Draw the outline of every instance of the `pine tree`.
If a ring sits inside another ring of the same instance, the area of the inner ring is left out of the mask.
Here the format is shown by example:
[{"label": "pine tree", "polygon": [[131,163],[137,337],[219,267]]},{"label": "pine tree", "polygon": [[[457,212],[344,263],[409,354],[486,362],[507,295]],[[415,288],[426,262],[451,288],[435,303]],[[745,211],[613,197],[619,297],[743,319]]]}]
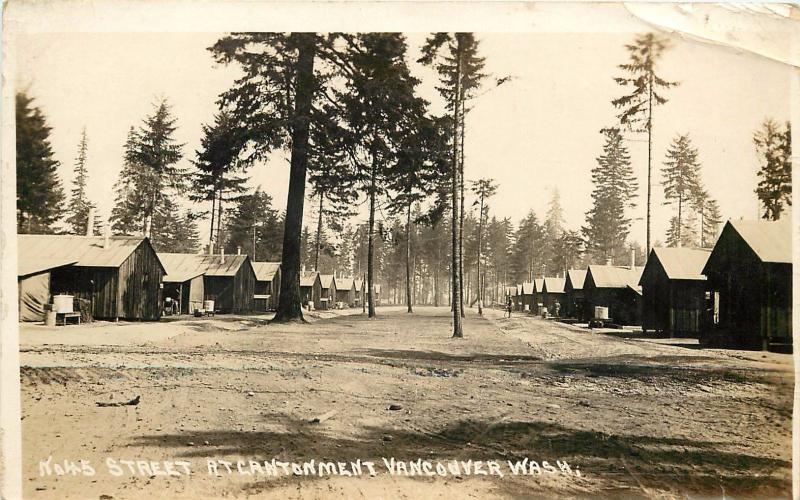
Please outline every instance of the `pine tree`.
[{"label": "pine tree", "polygon": [[174,200],[170,199],[183,191],[185,186],[184,179],[185,171],[176,165],[182,157],[181,149],[183,145],[176,142],[173,136],[176,130],[176,120],[171,114],[170,108],[165,99],[155,105],[153,114],[145,118],[138,130],[131,130],[126,141],[124,163],[116,186],[117,200],[111,216],[112,227],[116,231],[125,234],[133,234],[139,227],[144,235],[156,240],[160,236],[153,231],[153,219],[156,213],[175,213]]},{"label": "pine tree", "polygon": [[764,209],[763,218],[770,220],[779,220],[784,209],[784,205],[791,206],[792,171],[791,160],[791,126],[788,121],[783,129],[773,119],[765,119],[761,129],[754,134],[754,142],[761,164],[758,174],[760,180],[755,192]]},{"label": "pine tree", "polygon": [[225,227],[226,240],[224,244],[226,252],[232,254],[239,250],[255,261],[280,261],[281,247],[283,232],[283,222],[278,211],[272,206],[273,200],[271,196],[258,187],[253,193],[239,197],[236,201]]},{"label": "pine tree", "polygon": [[[87,160],[88,142],[85,127],[82,132],[78,148],[78,154],[75,160],[73,184],[69,203],[67,209],[68,216],[66,220],[70,233],[75,234],[85,234],[87,227],[89,210],[96,210],[95,204],[90,201],[87,193],[88,173],[86,165]],[[99,226],[95,221],[94,226]]]},{"label": "pine tree", "polygon": [[237,126],[229,113],[224,110],[215,115],[213,125],[202,125],[203,135],[201,139],[201,149],[195,153],[197,158],[193,162],[196,169],[191,178],[189,199],[195,202],[211,202],[209,244],[221,246],[225,243],[218,240],[224,203],[234,201],[246,190],[245,183],[247,178],[240,174],[244,169],[245,163],[239,161],[239,156],[242,150],[244,133]]},{"label": "pine tree", "polygon": [[704,189],[700,189],[693,202],[693,208],[699,219],[699,228],[698,233],[700,248],[706,248],[713,247],[722,221],[722,216],[717,201],[710,197],[708,191]]},{"label": "pine tree", "polygon": [[586,223],[581,230],[585,245],[586,252],[592,261],[604,263],[610,259],[620,258],[626,253],[625,244],[630,230],[631,220],[626,214],[626,209],[634,207],[633,201],[638,187],[631,165],[630,156],[618,128],[608,128],[601,131],[605,136],[605,143],[603,147],[603,154],[596,158],[597,164],[592,170],[592,177],[594,188],[591,194],[593,205],[586,215]]},{"label": "pine tree", "polygon": [[583,245],[583,241],[578,231],[570,230],[565,230],[554,243],[553,248],[552,263],[554,270],[553,274],[565,276],[567,271],[574,268],[581,258]]},{"label": "pine tree", "polygon": [[673,229],[677,231],[674,241],[683,243],[685,239],[681,237],[682,229],[685,225],[683,211],[687,204],[692,202],[702,195],[702,189],[699,176],[698,150],[693,148],[688,134],[677,136],[672,142],[668,150],[662,171],[663,179],[662,183],[664,190],[665,204],[677,203],[677,221]]},{"label": "pine tree", "polygon": [[200,248],[199,235],[196,217],[188,211],[181,213],[171,198],[167,197],[157,207],[157,211],[153,214],[152,223],[152,234],[151,243],[157,251],[172,253],[197,253]]},{"label": "pine tree", "polygon": [[33,106],[33,99],[23,93],[17,93],[15,98],[16,110],[16,155],[17,227],[18,233],[48,233],[53,231],[52,225],[57,221],[65,197],[60,179],[57,172],[59,162],[53,158],[53,153],[49,140],[51,129],[46,122],[46,118],[38,107]]},{"label": "pine tree", "polygon": [[481,267],[483,244],[482,246],[484,221],[487,215],[488,209],[488,199],[495,195],[497,191],[497,183],[492,179],[481,179],[473,182],[472,191],[477,197],[475,204],[479,206],[478,218],[477,257],[477,295],[478,311],[479,315],[483,315],[482,304],[484,298],[482,292],[485,277],[481,272]]},{"label": "pine tree", "polygon": [[564,229],[564,224],[563,209],[560,203],[560,193],[556,187],[552,192],[544,222],[544,238],[543,242],[544,250],[545,275],[555,275],[561,269],[552,267],[557,252],[556,248],[562,236]]},{"label": "pine tree", "polygon": [[648,137],[646,229],[647,227],[646,244],[648,254],[651,247],[651,203],[652,181],[652,148],[653,110],[654,106],[666,104],[667,99],[660,94],[661,90],[676,86],[678,82],[669,82],[656,75],[656,64],[668,47],[668,40],[653,33],[646,33],[635,38],[633,43],[625,45],[629,56],[629,62],[618,66],[627,75],[613,79],[617,83],[631,92],[611,101],[612,105],[622,111],[618,116],[620,124],[631,131],[641,133],[646,132]]},{"label": "pine tree", "polygon": [[315,153],[311,140],[316,128],[331,121],[325,114],[339,106],[332,92],[333,84],[348,80],[352,71],[347,49],[340,49],[336,43],[343,38],[341,34],[251,32],[247,33],[233,33],[220,39],[210,49],[218,63],[239,65],[244,73],[221,98],[222,105],[230,109],[234,120],[241,125],[240,129],[245,131],[244,144],[249,153],[243,161],[253,163],[265,160],[276,149],[285,148],[290,150],[290,170],[282,252],[282,279],[277,311],[273,322],[303,321],[299,287],[301,259],[301,245],[307,169]]},{"label": "pine tree", "polygon": [[678,215],[671,217],[669,226],[666,233],[666,240],[665,242],[668,247],[696,247],[698,244],[698,233],[696,225],[696,218],[693,213],[689,216],[679,223]]},{"label": "pine tree", "polygon": [[352,70],[351,77],[340,99],[344,109],[344,133],[356,179],[366,188],[369,209],[367,270],[368,310],[369,317],[375,316],[373,287],[377,273],[374,264],[374,229],[379,200],[385,192],[395,171],[391,166],[397,164],[403,145],[403,139],[414,132],[416,126],[424,115],[426,103],[415,95],[415,88],[419,81],[411,75],[406,59],[407,48],[404,35],[397,33],[368,33],[355,35],[344,35],[352,49],[350,60]]}]

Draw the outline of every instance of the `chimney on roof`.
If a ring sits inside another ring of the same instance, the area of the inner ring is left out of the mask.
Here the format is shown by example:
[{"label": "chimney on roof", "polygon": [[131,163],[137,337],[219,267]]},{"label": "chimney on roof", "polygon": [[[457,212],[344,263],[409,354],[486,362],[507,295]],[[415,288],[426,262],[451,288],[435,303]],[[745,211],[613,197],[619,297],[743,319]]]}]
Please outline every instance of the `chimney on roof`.
[{"label": "chimney on roof", "polygon": [[94,208],[90,207],[88,211],[87,217],[86,230],[86,236],[91,237],[94,235]]},{"label": "chimney on roof", "polygon": [[304,273],[306,272],[306,267],[307,266],[303,265],[301,267],[301,272]]},{"label": "chimney on roof", "polygon": [[237,246],[237,255],[241,255],[241,246]]},{"label": "chimney on roof", "polygon": [[105,227],[104,236],[103,249],[108,249],[110,245],[110,227],[111,226],[107,225]]},{"label": "chimney on roof", "polygon": [[633,248],[631,248],[630,259],[630,269],[633,270],[635,266],[635,260],[636,256],[635,249]]},{"label": "chimney on roof", "polygon": [[225,253],[224,246],[220,246],[220,250],[221,262],[222,263],[224,264],[225,260]]},{"label": "chimney on roof", "polygon": [[612,259],[610,256],[608,259],[607,257],[606,264],[607,266],[611,266],[612,264]]},{"label": "chimney on roof", "polygon": [[143,232],[143,236],[148,237],[149,237],[151,232],[152,216],[148,216],[145,221],[144,231]]}]

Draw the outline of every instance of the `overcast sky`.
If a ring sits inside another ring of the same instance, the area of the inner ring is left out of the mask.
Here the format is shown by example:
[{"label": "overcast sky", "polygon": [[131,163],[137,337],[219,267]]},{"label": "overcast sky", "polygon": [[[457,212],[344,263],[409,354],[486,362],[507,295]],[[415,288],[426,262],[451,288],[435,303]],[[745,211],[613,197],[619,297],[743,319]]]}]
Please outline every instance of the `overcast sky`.
[{"label": "overcast sky", "polygon": [[[500,189],[490,203],[492,214],[518,222],[531,208],[543,217],[552,189],[559,189],[568,227],[579,229],[591,204],[591,171],[603,143],[599,130],[615,123],[616,111],[609,102],[623,90],[611,78],[620,75],[617,65],[626,61],[625,43],[650,27],[634,17],[620,14],[623,29],[616,32],[477,33],[487,70],[495,77],[513,75],[514,80],[480,97],[468,117],[466,137],[466,179],[496,178]],[[112,187],[120,170],[123,144],[130,125],[138,126],[159,98],[167,98],[178,121],[177,139],[185,144],[183,166],[188,168],[201,138],[201,124],[212,121],[217,96],[229,86],[237,73],[235,68],[216,67],[207,49],[222,33],[53,33],[22,35],[17,39],[16,86],[32,95],[53,128],[51,139],[56,158],[62,163],[60,174],[68,192],[81,129],[86,126],[89,142],[89,193],[106,219],[114,202]],[[759,214],[755,193],[758,164],[751,136],[767,116],[780,121],[788,121],[791,67],[744,51],[692,41],[671,34],[672,46],[659,63],[658,72],[665,79],[679,81],[681,85],[664,93],[670,101],[654,111],[654,240],[662,240],[673,208],[663,205],[660,170],[667,146],[675,135],[688,133],[699,151],[703,179],[727,218],[754,218]],[[258,185],[274,196],[276,208],[285,209],[289,167],[280,154],[273,161],[252,168],[250,186]],[[644,136],[630,136],[629,146],[641,189],[631,238],[644,243],[647,145]],[[419,91],[438,108],[441,102],[434,89],[436,75],[412,62],[413,72],[424,81]],[[410,59],[416,59],[426,34],[412,32],[408,36]]]}]

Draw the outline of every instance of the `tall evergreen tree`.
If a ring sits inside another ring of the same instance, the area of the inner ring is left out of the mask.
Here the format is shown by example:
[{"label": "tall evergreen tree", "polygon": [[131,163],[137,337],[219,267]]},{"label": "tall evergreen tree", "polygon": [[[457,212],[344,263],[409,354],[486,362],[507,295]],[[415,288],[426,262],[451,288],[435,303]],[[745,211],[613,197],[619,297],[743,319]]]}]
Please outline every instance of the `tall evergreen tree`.
[{"label": "tall evergreen tree", "polygon": [[333,84],[348,79],[352,70],[347,55],[349,50],[336,44],[342,40],[340,34],[254,32],[250,33],[233,33],[218,40],[210,49],[218,63],[239,65],[244,73],[221,98],[222,105],[227,107],[241,130],[247,131],[242,140],[250,153],[243,160],[250,163],[265,160],[275,149],[290,149],[290,170],[282,253],[282,279],[277,311],[274,320],[278,322],[303,321],[299,285],[300,280],[302,223],[304,206],[307,170],[315,151],[310,140],[315,128],[332,120],[325,116],[328,111],[339,106],[331,92]]},{"label": "tall evergreen tree", "polygon": [[478,219],[477,256],[477,284],[476,288],[477,292],[478,313],[482,316],[483,312],[482,308],[483,296],[482,291],[485,278],[481,271],[481,267],[483,244],[483,235],[484,221],[487,215],[488,209],[488,199],[495,195],[497,190],[497,183],[492,179],[480,179],[477,181],[473,181],[472,190],[477,197],[476,203],[479,207]]},{"label": "tall evergreen tree", "polygon": [[761,129],[755,132],[753,139],[761,164],[758,174],[759,181],[756,193],[764,209],[763,218],[770,220],[779,220],[784,209],[784,205],[791,206],[792,173],[791,156],[791,126],[788,121],[782,129],[778,123],[771,119],[765,119]]},{"label": "tall evergreen tree", "polygon": [[[75,159],[74,172],[71,194],[67,210],[68,216],[66,220],[70,234],[85,234],[87,229],[89,210],[96,210],[96,205],[89,200],[87,192],[88,174],[86,163],[87,163],[88,141],[85,127],[82,131],[81,138],[78,147],[78,153]],[[98,227],[98,221],[95,215],[94,227]]]},{"label": "tall evergreen tree", "polygon": [[243,133],[234,121],[228,111],[224,110],[215,115],[213,125],[202,125],[201,149],[195,152],[196,159],[192,162],[196,168],[191,177],[189,199],[195,202],[211,202],[209,241],[210,245],[224,245],[223,240],[218,242],[224,203],[234,201],[245,192],[246,177],[241,174],[247,164],[238,160],[243,148]]},{"label": "tall evergreen tree", "polygon": [[561,239],[564,229],[564,222],[563,209],[560,202],[560,193],[556,187],[551,194],[543,227],[544,233],[543,238],[545,273],[547,275],[554,275],[562,269],[554,266],[558,243]]},{"label": "tall evergreen tree", "polygon": [[374,229],[379,200],[385,192],[396,169],[391,168],[399,161],[404,138],[413,133],[424,115],[426,103],[415,95],[415,88],[419,81],[411,75],[406,59],[407,48],[404,35],[397,33],[367,33],[345,36],[352,49],[350,60],[352,70],[351,77],[339,99],[344,109],[344,119],[349,155],[356,177],[365,188],[368,198],[369,210],[367,272],[368,317],[375,317],[374,287],[376,274],[374,263]]},{"label": "tall evergreen tree", "polygon": [[586,224],[581,229],[586,251],[590,259],[604,263],[610,259],[618,258],[625,254],[625,242],[629,235],[631,220],[626,214],[626,209],[634,206],[633,202],[638,186],[631,165],[630,157],[619,129],[609,128],[601,131],[605,137],[603,152],[596,160],[597,164],[592,170],[592,179],[594,186],[591,196],[593,203],[592,207],[586,215]]},{"label": "tall evergreen tree", "polygon": [[59,162],[53,158],[53,153],[49,140],[51,129],[46,122],[46,118],[38,107],[33,107],[33,99],[23,92],[15,95],[16,135],[16,155],[17,227],[18,233],[48,233],[53,231],[52,227],[59,217],[60,209],[65,197],[60,179],[57,172]]},{"label": "tall evergreen tree", "polygon": [[612,101],[613,106],[621,111],[618,117],[621,125],[634,132],[647,133],[648,141],[646,221],[646,245],[648,254],[651,247],[651,204],[652,182],[652,150],[653,110],[654,106],[666,104],[667,99],[659,92],[679,84],[665,80],[656,74],[656,66],[658,61],[669,46],[668,40],[653,33],[636,36],[633,43],[625,46],[628,52],[629,61],[618,66],[626,76],[614,78],[615,82],[624,87],[628,93]]},{"label": "tall evergreen tree", "polygon": [[677,221],[673,228],[677,232],[674,241],[681,243],[685,240],[680,236],[684,225],[683,211],[688,203],[695,203],[698,197],[702,195],[702,190],[699,173],[700,165],[697,158],[698,154],[697,148],[693,148],[689,136],[686,134],[677,136],[672,142],[668,150],[662,171],[663,179],[662,183],[664,190],[665,204],[677,204]]},{"label": "tall evergreen tree", "polygon": [[152,219],[151,242],[156,250],[160,252],[179,253],[196,253],[200,249],[199,234],[196,219],[190,211],[181,211],[170,197],[166,197],[157,207]]},{"label": "tall evergreen tree", "polygon": [[[160,236],[153,231],[153,220],[156,213],[167,214],[176,212],[174,197],[183,192],[185,185],[184,179],[185,171],[177,165],[182,157],[181,150],[183,146],[175,141],[176,119],[172,115],[167,100],[162,100],[154,106],[153,114],[145,118],[139,129],[130,131],[125,145],[123,168],[116,186],[117,200],[112,212],[111,221],[113,230],[126,234],[131,234],[139,228],[144,235],[156,240]],[[165,226],[159,226],[163,231]]]},{"label": "tall evergreen tree", "polygon": [[226,225],[225,234],[226,238],[225,247],[227,253],[234,253],[240,250],[251,257],[255,261],[280,261],[281,247],[283,232],[283,221],[279,212],[273,206],[273,199],[268,193],[264,192],[258,187],[253,193],[239,197],[236,201]]}]

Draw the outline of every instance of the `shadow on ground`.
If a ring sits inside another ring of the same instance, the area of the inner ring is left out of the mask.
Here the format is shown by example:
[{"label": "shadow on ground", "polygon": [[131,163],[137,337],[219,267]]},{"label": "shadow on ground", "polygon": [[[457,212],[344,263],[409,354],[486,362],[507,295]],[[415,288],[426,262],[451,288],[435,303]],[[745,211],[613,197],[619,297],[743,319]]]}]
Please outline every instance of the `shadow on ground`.
[{"label": "shadow on ground", "polygon": [[[357,437],[329,434],[324,424],[311,424],[280,414],[267,416],[268,423],[284,427],[287,432],[221,430],[160,435],[142,435],[128,445],[134,447],[164,447],[177,450],[180,456],[196,458],[242,456],[246,459],[296,461],[310,460],[339,461],[371,460],[381,465],[381,457],[394,457],[399,460],[429,459],[434,460],[517,460],[527,457],[540,462],[562,460],[579,467],[585,480],[592,483],[592,491],[599,496],[649,497],[656,491],[667,491],[679,496],[694,495],[719,496],[723,491],[728,495],[767,497],[783,497],[790,491],[789,462],[725,450],[722,445],[713,442],[639,435],[611,435],[600,432],[568,428],[558,424],[534,420],[526,421],[487,422],[478,420],[462,420],[438,430],[414,429],[413,423],[403,424],[407,429],[364,427]],[[499,492],[514,495],[530,493],[521,482],[495,479]],[[288,484],[298,478],[283,477],[279,480],[251,483],[247,489],[265,490]],[[586,490],[570,490],[571,481],[565,481],[563,490],[549,492],[553,494],[568,494]],[[378,473],[386,473],[385,467],[379,465]],[[188,446],[207,442],[208,446]],[[301,480],[315,480],[313,476]]]}]

